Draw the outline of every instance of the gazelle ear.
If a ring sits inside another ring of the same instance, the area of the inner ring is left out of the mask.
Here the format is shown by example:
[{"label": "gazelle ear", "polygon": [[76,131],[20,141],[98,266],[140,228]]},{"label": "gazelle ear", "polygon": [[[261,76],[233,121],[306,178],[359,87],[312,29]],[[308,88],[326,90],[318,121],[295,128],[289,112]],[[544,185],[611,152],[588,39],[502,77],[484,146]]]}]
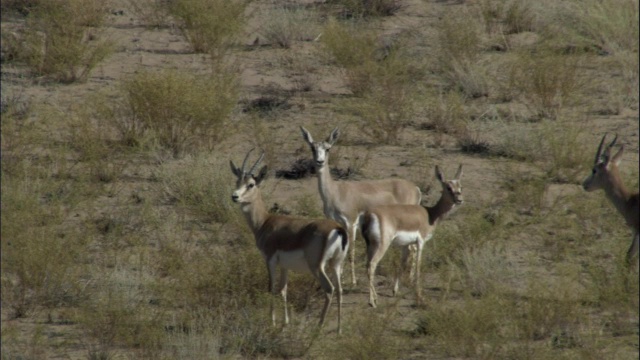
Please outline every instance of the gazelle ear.
[{"label": "gazelle ear", "polygon": [[454,178],[456,180],[460,180],[461,177],[463,173],[462,168],[462,164],[460,164],[458,169]]},{"label": "gazelle ear", "polygon": [[444,182],[444,178],[442,173],[438,165],[436,165],[435,170],[435,175],[437,180],[441,182]]},{"label": "gazelle ear", "polygon": [[241,175],[241,171],[235,166],[232,160],[230,160],[230,165],[232,173],[237,177],[239,177]]},{"label": "gazelle ear", "polygon": [[300,126],[300,128],[302,132],[303,137],[307,143],[311,144],[314,142],[312,137],[308,130],[307,130],[302,126]]},{"label": "gazelle ear", "polygon": [[613,156],[609,162],[614,164],[617,166],[619,166],[620,162],[621,162],[622,156],[624,152],[624,146],[621,146],[617,153]]},{"label": "gazelle ear", "polygon": [[326,141],[330,144],[333,145],[338,140],[340,133],[338,127],[337,127],[335,128],[334,128],[329,136]]},{"label": "gazelle ear", "polygon": [[267,165],[264,165],[261,169],[257,177],[255,177],[256,182],[258,185],[264,180],[267,178],[268,170],[268,169]]}]

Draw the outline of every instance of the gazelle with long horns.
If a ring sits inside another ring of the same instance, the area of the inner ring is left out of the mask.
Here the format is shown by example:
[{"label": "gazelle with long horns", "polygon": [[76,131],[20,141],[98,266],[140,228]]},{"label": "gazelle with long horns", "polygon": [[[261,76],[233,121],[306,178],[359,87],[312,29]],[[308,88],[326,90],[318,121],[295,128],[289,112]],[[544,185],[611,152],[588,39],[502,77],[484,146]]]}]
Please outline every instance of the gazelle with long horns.
[{"label": "gazelle with long horns", "polygon": [[[406,269],[409,252],[409,246],[417,246],[417,252],[415,262],[414,278],[417,301],[421,301],[420,265],[422,252],[425,244],[432,236],[438,222],[457,205],[463,204],[462,190],[460,179],[462,175],[462,165],[460,165],[454,179],[446,181],[437,165],[435,169],[436,177],[443,187],[441,197],[433,207],[424,207],[420,205],[386,205],[374,207],[361,215],[361,230],[367,246],[367,267],[370,295],[369,304],[375,308],[377,304],[377,293],[375,287],[375,272],[378,264],[392,244],[402,247],[402,260],[401,270]],[[396,271],[393,292],[394,297],[398,292],[400,271]]]},{"label": "gazelle with long horns", "polygon": [[323,208],[325,216],[338,222],[346,228],[351,246],[349,257],[351,272],[352,283],[356,285],[355,264],[355,250],[354,241],[356,237],[358,225],[358,217],[361,213],[374,206],[390,204],[419,204],[421,200],[421,191],[414,183],[401,179],[390,179],[362,181],[334,181],[331,176],[328,161],[328,153],[339,137],[339,131],[336,127],[325,141],[315,142],[308,130],[301,126],[302,135],[312,151],[317,172],[319,192],[323,202]]},{"label": "gazelle with long horns", "polygon": [[625,260],[627,265],[631,265],[633,258],[638,254],[639,238],[639,196],[638,192],[631,192],[625,187],[620,175],[619,166],[624,150],[624,146],[620,146],[620,148],[613,157],[610,152],[615,145],[617,140],[617,134],[614,138],[612,142],[603,149],[606,133],[602,138],[597,150],[591,174],[583,181],[583,189],[589,192],[599,189],[603,189],[607,198],[611,201],[620,214],[624,217],[626,224],[633,230],[633,236],[631,245],[627,252]]},{"label": "gazelle with long horns", "polygon": [[[338,333],[341,333],[342,293],[341,279],[342,264],[348,250],[348,237],[344,228],[335,221],[328,219],[306,219],[289,216],[270,214],[264,203],[259,186],[267,176],[267,166],[262,167],[258,175],[254,175],[254,171],[264,156],[264,151],[248,172],[244,170],[252,148],[247,154],[240,169],[230,160],[231,171],[237,177],[236,188],[231,198],[234,202],[239,203],[248,223],[254,234],[257,246],[266,261],[269,277],[269,291],[274,294],[279,292],[284,299],[284,323],[288,324],[289,320],[287,304],[287,271],[309,272],[316,277],[325,293],[325,301],[319,325],[322,327],[334,293],[334,285],[324,270],[329,266],[333,271],[337,289],[338,313]],[[276,270],[280,267],[280,278],[279,285],[276,289]],[[275,309],[272,301],[271,308],[272,321],[275,326]]]}]

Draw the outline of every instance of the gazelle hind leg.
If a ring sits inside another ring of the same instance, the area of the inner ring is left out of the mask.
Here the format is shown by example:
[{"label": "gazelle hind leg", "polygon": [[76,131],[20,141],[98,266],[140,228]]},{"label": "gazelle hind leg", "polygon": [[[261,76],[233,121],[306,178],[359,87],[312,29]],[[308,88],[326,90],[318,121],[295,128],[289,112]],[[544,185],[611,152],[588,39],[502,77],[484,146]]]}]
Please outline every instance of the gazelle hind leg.
[{"label": "gazelle hind leg", "polygon": [[640,235],[640,233],[636,232],[635,233],[631,245],[627,252],[625,260],[626,261],[626,265],[630,267],[632,264],[633,259],[638,255]]},{"label": "gazelle hind leg", "polygon": [[334,275],[336,283],[337,290],[338,312],[338,331],[337,329],[338,335],[342,333],[341,329],[342,301],[342,297],[343,291],[341,283],[341,275],[342,269],[341,264],[335,264],[334,267]]},{"label": "gazelle hind leg", "polygon": [[422,253],[424,246],[424,241],[419,238],[417,246],[415,264],[415,284],[417,304],[422,304],[422,289],[420,277],[420,269],[421,265]]},{"label": "gazelle hind leg", "polygon": [[348,230],[347,228],[350,243],[349,244],[350,249],[349,250],[349,259],[351,267],[351,275],[352,285],[357,285],[357,280],[355,270],[355,246],[357,231],[357,223],[353,223]]},{"label": "gazelle hind leg", "polygon": [[324,264],[322,264],[316,275],[319,281],[321,286],[325,293],[325,303],[322,311],[320,320],[319,327],[323,326],[325,321],[326,315],[330,306],[334,289],[332,284],[326,273]]},{"label": "gazelle hind leg", "polygon": [[289,319],[287,301],[287,283],[288,281],[287,270],[283,268],[281,268],[279,291],[283,299],[284,305],[284,324],[287,325],[289,324]]},{"label": "gazelle hind leg", "polygon": [[[410,257],[410,262],[409,266],[408,266],[410,270],[409,273],[409,279],[410,283],[413,283],[415,279],[415,267],[417,252],[417,245],[413,244],[412,244],[408,246],[408,250]],[[406,263],[405,266],[407,265]]]}]

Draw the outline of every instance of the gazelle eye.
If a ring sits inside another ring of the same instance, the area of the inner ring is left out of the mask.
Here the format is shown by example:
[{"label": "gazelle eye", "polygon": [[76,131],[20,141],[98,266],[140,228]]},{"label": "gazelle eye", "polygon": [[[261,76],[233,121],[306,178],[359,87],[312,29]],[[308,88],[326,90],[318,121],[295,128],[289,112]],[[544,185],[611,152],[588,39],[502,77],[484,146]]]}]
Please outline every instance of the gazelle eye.
[{"label": "gazelle eye", "polygon": [[594,174],[597,172],[595,168],[593,168],[592,171],[593,175]]},{"label": "gazelle eye", "polygon": [[249,185],[248,183],[248,188],[250,189],[254,187],[256,185],[254,183],[250,183]]}]

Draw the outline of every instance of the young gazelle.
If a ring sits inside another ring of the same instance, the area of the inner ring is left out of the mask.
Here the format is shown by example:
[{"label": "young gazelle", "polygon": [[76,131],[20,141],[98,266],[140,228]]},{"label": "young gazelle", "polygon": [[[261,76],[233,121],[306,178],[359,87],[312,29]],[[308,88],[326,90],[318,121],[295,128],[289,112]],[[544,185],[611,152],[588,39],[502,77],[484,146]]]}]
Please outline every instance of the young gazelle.
[{"label": "young gazelle", "polygon": [[631,265],[633,258],[638,254],[639,238],[639,196],[638,192],[630,192],[624,185],[619,172],[619,165],[625,148],[622,145],[615,155],[611,156],[611,149],[615,145],[617,138],[617,134],[609,145],[603,150],[603,145],[606,137],[606,133],[602,138],[597,151],[592,172],[583,182],[583,188],[588,192],[603,188],[607,197],[613,204],[618,211],[625,219],[627,224],[633,230],[633,236],[631,245],[627,252],[625,260],[627,265]]},{"label": "young gazelle", "polygon": [[[337,288],[338,310],[338,333],[341,333],[342,292],[341,275],[342,264],[348,250],[348,237],[344,228],[335,221],[328,219],[306,219],[289,216],[270,214],[263,201],[259,186],[267,175],[267,166],[262,167],[257,177],[253,173],[264,156],[264,152],[247,173],[245,166],[252,148],[247,154],[240,169],[230,160],[231,169],[237,178],[236,188],[231,198],[234,202],[239,203],[248,223],[254,234],[257,246],[266,261],[269,277],[269,291],[273,293],[280,292],[284,301],[284,321],[287,325],[289,321],[287,303],[287,271],[309,272],[316,277],[325,293],[325,301],[319,325],[322,327],[333,296],[334,286],[324,269],[328,266],[333,270]],[[277,288],[275,284],[277,267],[280,267],[280,282]],[[275,326],[275,311],[272,301],[271,308],[272,321]]]},{"label": "young gazelle", "polygon": [[325,216],[342,224],[347,230],[351,245],[351,250],[349,255],[352,283],[356,285],[355,266],[355,250],[354,241],[356,237],[358,225],[358,215],[371,207],[388,204],[419,204],[421,200],[421,191],[416,185],[408,181],[400,179],[391,179],[360,181],[334,181],[331,176],[328,163],[329,151],[339,136],[339,131],[336,127],[325,141],[314,142],[312,136],[305,128],[300,127],[304,138],[311,148],[318,174],[318,185],[323,204],[323,208]]},{"label": "young gazelle", "polygon": [[[453,180],[446,181],[437,165],[435,171],[437,180],[442,184],[443,190],[439,201],[432,207],[424,207],[420,205],[386,205],[374,207],[361,215],[361,230],[367,246],[367,268],[369,280],[370,298],[369,303],[372,307],[376,307],[377,301],[374,278],[377,265],[392,244],[403,247],[401,270],[406,268],[409,251],[409,246],[413,245],[417,246],[417,255],[415,263],[415,289],[418,302],[421,301],[420,267],[422,251],[426,242],[432,237],[439,220],[456,206],[462,204],[463,200],[460,179],[462,172],[462,165],[460,165]],[[400,271],[396,271],[393,293],[394,297],[398,291]]]}]

